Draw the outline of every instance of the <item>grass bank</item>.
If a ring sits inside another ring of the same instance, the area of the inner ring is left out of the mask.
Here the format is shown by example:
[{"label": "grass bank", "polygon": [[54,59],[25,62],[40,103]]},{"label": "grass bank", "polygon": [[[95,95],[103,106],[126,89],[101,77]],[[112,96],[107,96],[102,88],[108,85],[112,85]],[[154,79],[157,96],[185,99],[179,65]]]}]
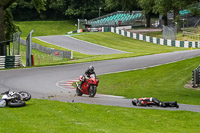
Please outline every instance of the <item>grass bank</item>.
[{"label": "grass bank", "polygon": [[95,32],[97,33],[90,34],[76,35],[71,37],[73,37],[82,40],[97,44],[103,46],[111,48],[128,52],[130,52],[136,55],[139,54],[147,55],[148,54],[162,53],[176,51],[185,50],[189,48],[181,48],[166,46],[150,43],[143,41],[137,40],[119,35],[114,33],[108,32],[103,32],[105,33],[99,32]]},{"label": "grass bank", "polygon": [[65,21],[29,21],[15,22],[17,26],[19,26],[22,32],[21,38],[22,37],[27,37],[31,30],[34,30],[33,36],[40,36],[57,35],[61,35],[65,34],[70,31],[75,30],[78,28],[74,25],[78,22],[74,20],[67,20]]},{"label": "grass bank", "polygon": [[101,93],[115,95],[124,96],[127,98],[153,97],[155,97],[161,100],[162,101],[173,101],[177,100],[179,103],[192,104],[200,105],[200,90],[188,89],[184,87],[185,84],[192,79],[192,72],[195,68],[199,66],[199,63],[200,57],[196,57],[196,58],[189,59],[173,63],[163,65],[155,67],[143,69],[144,70],[137,70],[103,75],[98,76],[100,83],[98,87],[98,93]]},{"label": "grass bank", "polygon": [[163,132],[198,132],[200,125],[200,113],[189,112],[183,111],[174,111],[156,110],[150,109],[146,110],[142,109],[127,108],[108,106],[97,105],[93,105],[74,103],[65,103],[56,101],[42,100],[37,100],[33,99],[27,103],[27,106],[20,108],[4,108],[0,109],[0,117],[2,121],[1,125],[0,132],[5,133],[19,133],[23,132],[34,133],[42,133],[46,132],[50,133],[83,132],[81,133],[110,132],[120,133],[141,132],[147,132],[151,133],[153,132],[158,133]]}]

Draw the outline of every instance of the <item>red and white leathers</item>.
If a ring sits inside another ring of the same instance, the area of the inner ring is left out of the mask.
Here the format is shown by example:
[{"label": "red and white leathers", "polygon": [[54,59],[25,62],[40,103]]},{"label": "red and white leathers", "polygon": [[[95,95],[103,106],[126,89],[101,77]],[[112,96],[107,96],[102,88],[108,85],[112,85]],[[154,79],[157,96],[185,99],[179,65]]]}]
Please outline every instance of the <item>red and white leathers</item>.
[{"label": "red and white leathers", "polygon": [[155,98],[151,97],[152,98],[141,98],[137,99],[138,101],[137,102],[137,106],[141,106],[154,105],[161,106],[162,104],[162,102]]}]

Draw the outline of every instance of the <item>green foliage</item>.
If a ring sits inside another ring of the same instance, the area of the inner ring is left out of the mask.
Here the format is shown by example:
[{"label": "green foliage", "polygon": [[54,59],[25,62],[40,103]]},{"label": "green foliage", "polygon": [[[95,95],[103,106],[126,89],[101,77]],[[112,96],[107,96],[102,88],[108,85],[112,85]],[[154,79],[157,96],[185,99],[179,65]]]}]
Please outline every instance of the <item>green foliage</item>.
[{"label": "green foliage", "polygon": [[[1,26],[0,29],[1,27],[0,31],[4,31],[4,33],[1,33],[0,36],[0,40],[4,40],[7,39],[7,40],[11,39],[11,35],[16,31],[17,31],[17,26],[14,25],[13,21],[13,17],[11,13],[10,12],[9,8],[13,3],[15,7],[16,5],[15,0],[9,0],[4,3],[0,3],[1,4],[3,4],[1,7],[0,7],[3,12],[0,13],[0,18],[3,18],[4,22]],[[39,13],[40,10],[44,10],[45,1],[47,0],[32,0],[33,4]],[[31,1],[29,0],[28,0],[29,2]],[[27,5],[28,4],[24,5],[27,6]],[[7,38],[4,38],[5,37]]]},{"label": "green foliage", "polygon": [[22,20],[20,21],[28,20],[32,20],[40,18],[40,15],[34,7],[33,2],[32,4],[31,0],[17,0],[17,2],[13,3],[11,7],[10,8],[14,18],[14,20]]},{"label": "green foliage", "polygon": [[45,5],[46,0],[32,0],[32,2],[37,11],[40,13],[41,10],[45,11],[43,10],[47,9],[45,7],[46,3]]},{"label": "green foliage", "polygon": [[9,9],[6,9],[4,12],[4,20],[5,30],[4,28],[5,32],[6,40],[8,40],[12,39],[12,35],[16,32],[19,31],[19,26],[18,28],[15,24],[14,26],[13,19],[12,15]]},{"label": "green foliage", "polygon": [[144,14],[147,14],[152,12],[153,10],[153,6],[155,5],[154,0],[138,0],[138,4],[142,9]]},{"label": "green foliage", "polygon": [[100,6],[102,9],[105,5],[104,0],[77,0],[79,1],[75,0],[71,0],[70,3],[70,4],[67,9],[65,13],[66,15],[73,16],[79,18],[93,18],[99,14],[99,10]]},{"label": "green foliage", "polygon": [[110,11],[114,10],[115,12],[118,8],[119,11],[121,8],[119,8],[119,4],[117,2],[113,2],[113,0],[105,0],[105,8],[104,9],[108,11],[112,10]]}]

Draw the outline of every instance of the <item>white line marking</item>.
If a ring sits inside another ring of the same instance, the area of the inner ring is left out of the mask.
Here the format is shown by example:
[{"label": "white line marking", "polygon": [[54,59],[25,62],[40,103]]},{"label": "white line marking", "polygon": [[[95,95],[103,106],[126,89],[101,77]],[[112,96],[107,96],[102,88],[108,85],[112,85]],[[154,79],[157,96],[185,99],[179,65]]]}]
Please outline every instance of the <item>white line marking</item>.
[{"label": "white line marking", "polygon": [[[70,36],[68,36],[69,38],[83,42],[91,44],[97,46],[102,47],[108,49],[117,51],[125,53],[131,53],[129,52],[123,51],[111,48],[100,45],[89,42],[75,38],[74,38]],[[64,35],[62,36],[66,36],[68,35]]]}]

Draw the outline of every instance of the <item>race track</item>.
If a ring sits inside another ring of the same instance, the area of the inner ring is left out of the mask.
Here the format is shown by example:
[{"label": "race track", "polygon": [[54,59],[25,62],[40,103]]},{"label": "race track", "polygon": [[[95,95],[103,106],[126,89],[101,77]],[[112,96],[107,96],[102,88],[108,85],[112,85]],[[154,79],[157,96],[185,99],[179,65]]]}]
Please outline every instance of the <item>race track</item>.
[{"label": "race track", "polygon": [[[0,71],[0,81],[1,93],[9,89],[16,91],[22,91],[20,90],[26,91],[31,93],[33,98],[58,100],[66,102],[76,102],[93,104],[108,105],[118,106],[125,107],[133,107],[131,104],[131,99],[124,99],[126,98],[108,96],[97,94],[94,98],[90,98],[87,96],[83,96],[81,97],[75,96],[75,90],[59,85],[59,81],[69,81],[77,78],[86,70],[89,65],[94,65],[97,75],[108,73],[112,73],[116,72],[132,70],[137,69],[141,69],[147,67],[151,67],[190,58],[200,55],[200,50],[190,50],[188,51],[183,51],[167,53],[152,55],[137,57],[120,59],[101,61],[92,62],[75,64],[45,67],[30,68],[9,70],[4,70]],[[200,112],[200,106],[180,104],[180,109],[169,108],[149,107],[144,108],[153,109],[151,108],[170,110],[185,110],[197,112]],[[142,108],[141,106],[136,108]]]},{"label": "race track", "polygon": [[102,46],[87,42],[73,38],[69,36],[63,35],[57,35],[55,36],[45,36],[35,37],[35,38],[45,42],[59,46],[67,49],[79,52],[84,54],[93,55],[100,55],[111,54],[128,53],[126,52]]}]

